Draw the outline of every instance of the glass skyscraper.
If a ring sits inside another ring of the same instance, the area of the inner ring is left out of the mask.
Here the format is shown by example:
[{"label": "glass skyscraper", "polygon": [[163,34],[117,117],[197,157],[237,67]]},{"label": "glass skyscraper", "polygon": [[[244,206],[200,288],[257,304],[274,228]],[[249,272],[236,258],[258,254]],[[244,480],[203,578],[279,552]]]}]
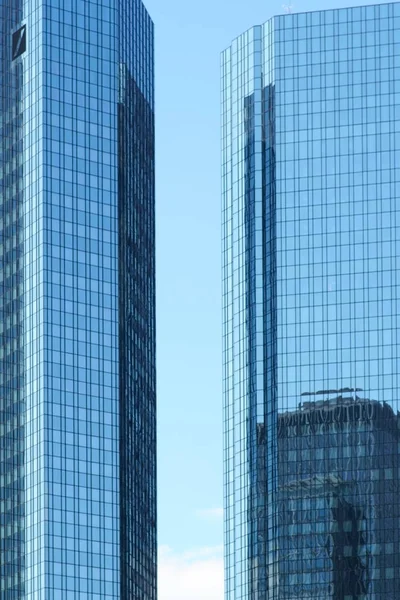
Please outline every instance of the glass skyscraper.
[{"label": "glass skyscraper", "polygon": [[400,2],[379,5],[279,16],[240,35],[222,55],[223,302],[224,330],[224,467],[226,600],[398,600],[400,596],[400,163]]},{"label": "glass skyscraper", "polygon": [[154,165],[153,26],[141,0],[0,0],[0,417],[0,597],[4,600],[47,600],[156,599],[156,465]]}]

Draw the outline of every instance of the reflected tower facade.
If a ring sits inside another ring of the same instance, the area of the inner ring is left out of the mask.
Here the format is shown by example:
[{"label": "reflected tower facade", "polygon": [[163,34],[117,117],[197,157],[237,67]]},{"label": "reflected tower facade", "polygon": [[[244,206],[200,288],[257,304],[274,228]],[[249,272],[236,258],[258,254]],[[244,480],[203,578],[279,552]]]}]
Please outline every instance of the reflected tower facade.
[{"label": "reflected tower facade", "polygon": [[222,114],[224,417],[225,575],[227,600],[292,600],[296,599],[379,600],[400,597],[399,552],[399,401],[400,281],[398,277],[400,254],[400,175],[397,167],[400,156],[400,2],[379,5],[279,16],[240,35],[222,55]]},{"label": "reflected tower facade", "polygon": [[154,166],[153,24],[140,0],[61,1],[57,0],[0,0],[1,55],[0,62],[0,595],[3,600],[100,599],[156,598],[156,472]]}]

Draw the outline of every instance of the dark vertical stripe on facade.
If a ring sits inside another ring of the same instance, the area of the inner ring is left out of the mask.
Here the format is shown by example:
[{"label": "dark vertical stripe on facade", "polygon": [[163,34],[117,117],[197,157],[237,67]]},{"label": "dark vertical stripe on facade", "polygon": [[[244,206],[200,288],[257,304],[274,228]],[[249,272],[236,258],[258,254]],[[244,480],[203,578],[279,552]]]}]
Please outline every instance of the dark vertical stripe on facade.
[{"label": "dark vertical stripe on facade", "polygon": [[21,600],[24,596],[24,419],[23,334],[22,323],[23,313],[23,185],[22,156],[23,116],[22,112],[23,70],[21,59],[12,61],[12,33],[20,24],[22,16],[22,0],[0,1],[0,30],[1,38],[0,75],[0,169],[0,350],[0,595],[3,600]]},{"label": "dark vertical stripe on facade", "polygon": [[154,177],[154,116],[153,109],[136,82],[128,65],[120,64],[120,96],[118,110],[119,149],[119,274],[120,404],[120,471],[121,517],[121,600],[142,599],[155,600],[157,595],[156,500],[156,380],[155,357],[155,200]]},{"label": "dark vertical stripe on facade", "polygon": [[[257,150],[255,146],[255,129],[254,96],[247,96],[244,106],[246,142],[245,153],[245,195],[247,254],[246,258],[247,280],[247,322],[249,346],[249,411],[247,424],[248,430],[248,453],[250,482],[248,511],[249,533],[249,599],[254,600],[263,600],[268,592],[268,578],[274,579],[268,571],[275,568],[276,549],[269,546],[274,542],[268,539],[268,524],[275,520],[275,515],[267,511],[271,505],[271,499],[276,490],[277,476],[274,464],[268,463],[267,456],[276,456],[276,335],[276,236],[275,213],[275,143],[274,120],[274,86],[268,86],[263,90],[262,183],[263,225],[262,240],[257,240],[256,223],[255,195],[256,181],[255,158]],[[257,406],[257,377],[256,368],[257,322],[256,311],[257,301],[257,289],[262,289],[264,298],[264,391],[263,406]],[[255,270],[256,260],[256,248],[261,242],[263,250],[263,282],[257,282]],[[268,563],[272,556],[272,564]]]}]

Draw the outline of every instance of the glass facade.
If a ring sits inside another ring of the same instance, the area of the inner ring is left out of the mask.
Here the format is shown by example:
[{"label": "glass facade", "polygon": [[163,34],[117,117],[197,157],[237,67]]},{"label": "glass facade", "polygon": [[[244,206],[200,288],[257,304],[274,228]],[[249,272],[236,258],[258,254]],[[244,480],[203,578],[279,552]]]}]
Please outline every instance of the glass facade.
[{"label": "glass facade", "polygon": [[22,597],[23,588],[24,552],[24,460],[25,453],[24,440],[24,357],[23,324],[24,319],[23,302],[24,285],[23,276],[23,177],[21,144],[23,133],[23,97],[22,92],[24,73],[20,62],[12,63],[11,32],[17,31],[22,15],[22,1],[17,1],[12,4],[1,2],[0,7],[0,24],[1,38],[8,37],[10,43],[1,54],[0,61],[1,88],[0,93],[0,304],[0,596],[7,600]]},{"label": "glass facade", "polygon": [[154,114],[153,25],[142,3],[138,0],[124,3],[120,12],[119,43],[120,60],[118,112],[119,194],[119,245],[120,377],[121,443],[120,465],[122,495],[121,500],[121,567],[122,599],[141,598],[157,600],[156,493],[156,389],[155,366],[155,263]]},{"label": "glass facade", "polygon": [[224,330],[224,460],[226,600],[292,600],[296,599],[377,600],[400,598],[399,392],[400,290],[399,270],[400,238],[400,2],[380,5],[279,16],[240,35],[222,55],[223,306]]},{"label": "glass facade", "polygon": [[140,0],[97,0],[93,2],[50,0],[0,0],[1,47],[0,168],[0,596],[6,600],[49,600],[54,598],[101,599],[156,598],[155,384],[153,27]]}]

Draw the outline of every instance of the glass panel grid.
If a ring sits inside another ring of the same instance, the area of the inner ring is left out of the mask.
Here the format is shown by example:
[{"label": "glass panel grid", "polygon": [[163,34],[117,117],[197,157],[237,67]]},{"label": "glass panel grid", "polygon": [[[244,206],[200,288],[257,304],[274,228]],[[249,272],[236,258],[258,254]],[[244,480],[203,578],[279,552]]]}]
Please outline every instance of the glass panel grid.
[{"label": "glass panel grid", "polygon": [[[63,3],[59,0],[18,0],[1,4],[0,21],[2,36],[0,130],[0,509],[0,595],[3,600],[69,598],[97,600],[104,598],[156,597],[155,277],[154,234],[154,123],[153,24],[140,0],[107,0]],[[24,43],[19,45],[17,31],[24,31]]]},{"label": "glass panel grid", "polygon": [[398,177],[400,26],[400,3],[281,16],[240,36],[222,56],[222,149],[223,206],[225,550],[227,599],[362,598],[397,598],[400,594],[398,467],[399,336],[397,258],[399,254]]}]

